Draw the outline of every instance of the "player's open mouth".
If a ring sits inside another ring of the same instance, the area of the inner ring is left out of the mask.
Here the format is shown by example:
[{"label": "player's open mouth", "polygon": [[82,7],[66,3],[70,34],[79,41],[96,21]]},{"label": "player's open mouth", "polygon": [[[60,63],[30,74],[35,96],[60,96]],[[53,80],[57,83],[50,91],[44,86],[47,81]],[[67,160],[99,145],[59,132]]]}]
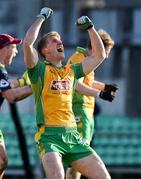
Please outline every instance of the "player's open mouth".
[{"label": "player's open mouth", "polygon": [[56,50],[59,52],[63,52],[63,50],[64,52],[63,47],[60,47]]}]

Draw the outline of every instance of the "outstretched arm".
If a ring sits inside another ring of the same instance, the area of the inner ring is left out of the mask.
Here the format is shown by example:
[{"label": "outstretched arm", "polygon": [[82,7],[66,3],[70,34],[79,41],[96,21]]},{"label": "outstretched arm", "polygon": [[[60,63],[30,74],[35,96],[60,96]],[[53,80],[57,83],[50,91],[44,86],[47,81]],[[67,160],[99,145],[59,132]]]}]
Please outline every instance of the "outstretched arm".
[{"label": "outstretched arm", "polygon": [[35,46],[33,46],[36,40],[39,33],[39,31],[41,27],[41,26],[45,19],[42,17],[38,17],[38,18],[32,25],[27,32],[23,42],[24,59],[25,65],[29,68],[33,68],[36,64],[38,60],[38,56],[37,52],[34,47]]},{"label": "outstretched arm", "polygon": [[2,95],[4,98],[5,98],[11,103],[22,100],[23,99],[24,99],[32,94],[32,89],[29,87],[22,87],[24,88],[9,89],[3,92]]},{"label": "outstretched arm", "polygon": [[79,81],[78,80],[75,88],[76,91],[82,95],[88,96],[92,96],[96,98],[97,97],[99,97],[100,91],[91,87],[90,87],[83,83]]},{"label": "outstretched arm", "polygon": [[106,101],[112,102],[114,100],[115,96],[115,91],[109,90],[110,89],[104,90],[100,90],[90,87],[78,80],[76,85],[75,90],[82,95],[88,96],[92,96],[96,98],[100,98]]},{"label": "outstretched arm", "polygon": [[92,87],[97,89],[100,90],[104,90],[105,88],[106,83],[105,85],[105,83],[94,80],[92,84]]},{"label": "outstretched arm", "polygon": [[51,9],[46,7],[46,8],[41,9],[40,16],[39,14],[37,19],[31,26],[28,30],[25,37],[23,42],[24,58],[25,65],[29,68],[33,68],[36,64],[38,60],[38,56],[37,52],[34,47],[34,44],[37,38],[41,27],[45,19],[46,19],[52,14],[52,10]]},{"label": "outstretched arm", "polygon": [[87,30],[90,38],[92,48],[92,52],[91,56],[86,57],[84,61],[82,63],[84,73],[87,74],[91,72],[91,71],[96,69],[102,62],[106,57],[105,49],[102,41],[100,37],[95,29],[91,20],[86,16],[84,16],[80,17],[77,21],[77,26],[81,29]]}]

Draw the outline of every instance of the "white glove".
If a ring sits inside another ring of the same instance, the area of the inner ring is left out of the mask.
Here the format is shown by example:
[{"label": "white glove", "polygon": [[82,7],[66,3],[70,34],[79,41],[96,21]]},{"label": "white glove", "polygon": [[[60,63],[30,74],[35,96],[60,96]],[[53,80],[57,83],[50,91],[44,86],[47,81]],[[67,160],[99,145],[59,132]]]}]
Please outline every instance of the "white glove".
[{"label": "white glove", "polygon": [[39,15],[36,16],[39,17],[45,17],[43,18],[48,19],[51,14],[53,14],[53,10],[47,7],[43,7],[45,8],[42,8]]},{"label": "white glove", "polygon": [[76,24],[78,28],[82,29],[87,30],[93,27],[93,22],[87,17],[89,16],[80,16],[82,17],[78,18]]}]

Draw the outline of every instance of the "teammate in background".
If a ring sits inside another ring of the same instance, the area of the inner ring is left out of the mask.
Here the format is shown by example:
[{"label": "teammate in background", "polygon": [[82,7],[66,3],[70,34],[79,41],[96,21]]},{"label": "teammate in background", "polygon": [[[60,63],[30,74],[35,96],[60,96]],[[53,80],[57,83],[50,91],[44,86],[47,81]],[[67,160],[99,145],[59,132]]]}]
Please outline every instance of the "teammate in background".
[{"label": "teammate in background", "polygon": [[[9,65],[12,63],[13,59],[16,55],[18,52],[16,45],[20,43],[21,41],[21,39],[15,38],[7,34],[0,34],[0,108],[3,102],[5,98],[6,99],[11,103],[21,100],[28,96],[32,93],[31,88],[27,88],[11,89],[11,86],[6,69],[5,70],[5,65]],[[1,130],[0,131],[0,178],[2,178],[4,171],[7,165],[7,157],[4,142],[3,136]]]},{"label": "teammate in background", "polygon": [[36,110],[36,120],[38,128],[38,132],[36,133],[35,138],[39,148],[40,154],[42,158],[43,167],[47,178],[53,178],[64,179],[64,170],[62,162],[72,166],[89,178],[99,178],[104,179],[111,178],[104,164],[98,155],[94,151],[94,150],[84,143],[83,143],[77,130],[73,112],[72,111],[72,103],[73,85],[75,84],[75,80],[89,73],[100,65],[106,56],[103,44],[90,19],[86,15],[78,19],[77,24],[80,28],[87,30],[92,44],[92,55],[86,58],[81,64],[62,66],[62,61],[65,57],[64,50],[60,35],[56,32],[51,32],[44,35],[38,43],[38,51],[44,58],[44,62],[39,61],[38,54],[34,46],[36,40],[43,22],[52,14],[52,10],[49,8],[43,8],[38,16],[37,20],[31,25],[26,34],[23,45],[24,49],[24,62],[28,68],[28,72],[35,98]]},{"label": "teammate in background", "polygon": [[[73,98],[73,110],[76,120],[78,130],[82,136],[83,140],[86,144],[90,144],[91,141],[93,136],[94,130],[94,123],[93,114],[95,103],[95,98],[93,97],[81,95],[75,91]],[[79,82],[88,86],[99,90],[105,92],[103,100],[104,99],[108,100],[111,102],[114,98],[115,93],[118,89],[116,85],[112,84],[107,84],[97,81],[94,80],[95,73],[93,71],[86,76],[85,77],[78,80]],[[91,55],[92,51],[91,43],[90,42],[87,49],[81,48],[83,47],[78,47],[76,52],[70,57],[67,63],[69,64],[72,63],[76,64],[82,62],[83,62],[84,58],[90,55]],[[105,30],[101,29],[97,32],[101,38],[103,42],[107,59],[110,52],[114,45],[114,42],[110,36]],[[81,174],[74,169],[72,168],[67,168],[66,178],[75,179],[80,179],[81,175]]]}]

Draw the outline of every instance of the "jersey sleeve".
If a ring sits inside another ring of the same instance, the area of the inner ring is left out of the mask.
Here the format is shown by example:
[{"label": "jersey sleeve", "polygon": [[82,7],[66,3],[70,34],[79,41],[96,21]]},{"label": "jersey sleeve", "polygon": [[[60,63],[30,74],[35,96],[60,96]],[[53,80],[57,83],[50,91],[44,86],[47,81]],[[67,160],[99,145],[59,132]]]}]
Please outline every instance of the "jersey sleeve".
[{"label": "jersey sleeve", "polygon": [[32,68],[28,68],[27,70],[29,78],[32,84],[33,83],[34,84],[38,81],[39,77],[43,76],[42,75],[42,72],[44,68],[45,65],[43,65],[45,64],[40,61],[38,61],[36,65]]},{"label": "jersey sleeve", "polygon": [[74,64],[72,63],[76,64],[80,63],[84,60],[85,56],[82,52],[77,51],[72,55],[70,55],[72,56],[68,59],[67,64]]},{"label": "jersey sleeve", "polygon": [[82,63],[77,63],[79,64],[73,64],[71,65],[74,71],[75,77],[77,79],[78,79],[85,76],[85,73],[83,71]]},{"label": "jersey sleeve", "polygon": [[0,92],[3,92],[9,89],[11,89],[10,83],[8,77],[6,70],[4,70],[0,69]]}]

